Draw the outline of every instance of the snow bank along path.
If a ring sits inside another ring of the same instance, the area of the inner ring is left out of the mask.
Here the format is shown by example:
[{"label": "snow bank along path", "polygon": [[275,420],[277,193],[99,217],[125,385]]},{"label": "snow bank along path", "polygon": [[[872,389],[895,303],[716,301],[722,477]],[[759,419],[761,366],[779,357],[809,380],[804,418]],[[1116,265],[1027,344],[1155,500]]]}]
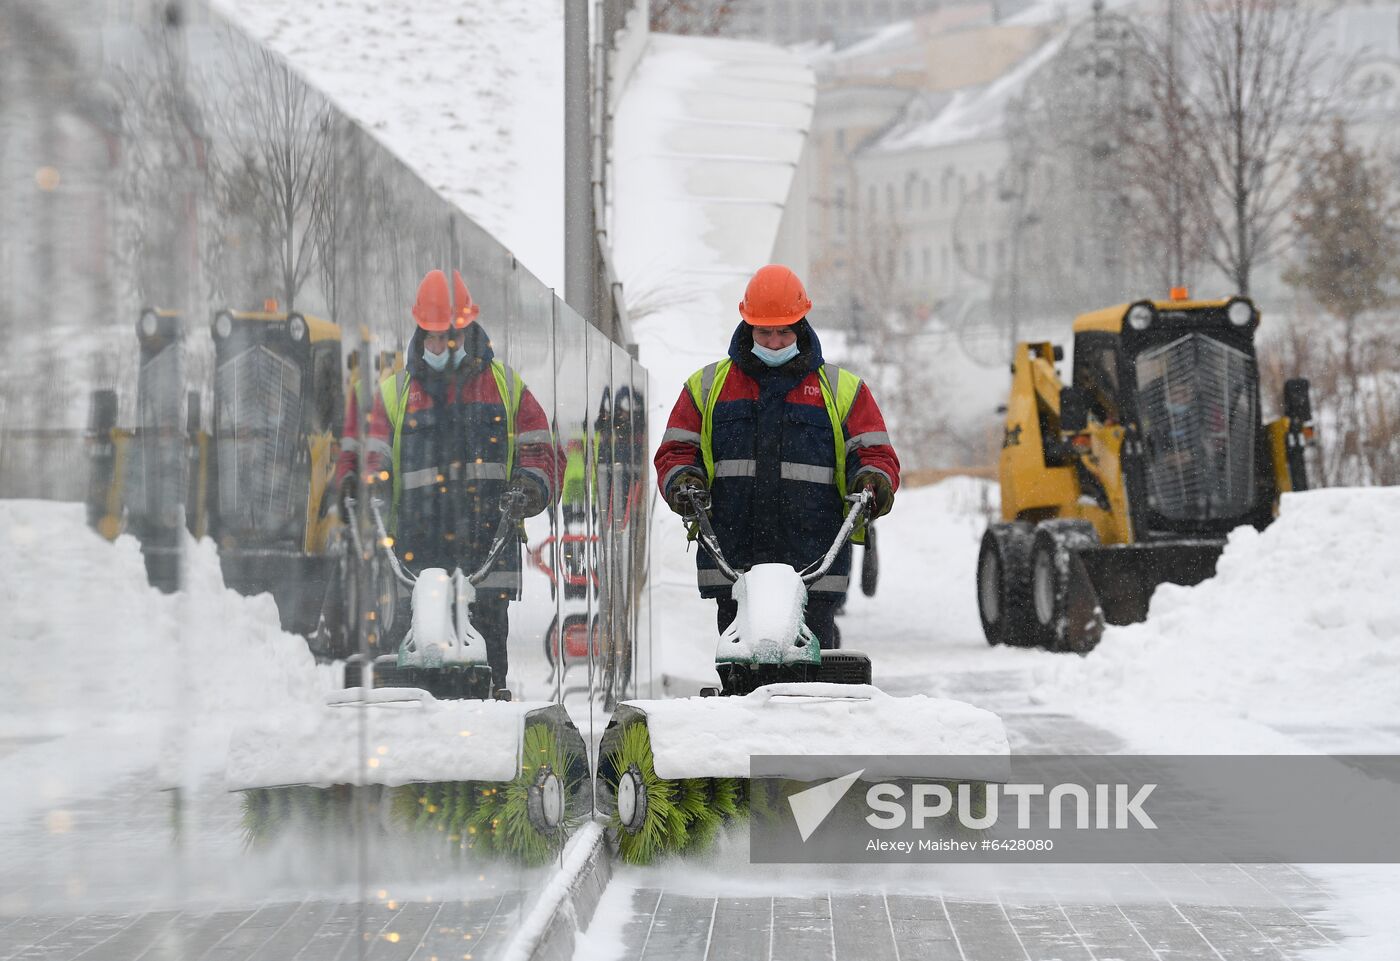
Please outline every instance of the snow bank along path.
[{"label": "snow bank along path", "polygon": [[1262,533],[1247,527],[1232,532],[1215,577],[1191,588],[1163,584],[1154,594],[1147,622],[1108,630],[1098,648],[1086,658],[1046,658],[1039,670],[1038,699],[1155,712],[1166,706],[1196,707],[1209,713],[1272,723],[1362,724],[1377,721],[1393,723],[1400,704],[1400,597],[1395,574],[1400,552],[1400,488],[1323,489],[1284,496],[1279,519]]},{"label": "snow bank along path", "polygon": [[0,821],[68,798],[109,789],[120,776],[162,767],[162,778],[200,776],[222,769],[229,731],[244,718],[277,716],[291,705],[317,704],[336,683],[336,671],[317,667],[303,638],[281,632],[272,596],[244,597],[224,587],[213,541],[188,542],[188,587],[182,594],[164,595],[149,586],[138,542],[127,535],[110,544],[86,527],[81,504],[0,500],[0,617],[5,624],[10,668],[0,673],[0,737],[40,741],[2,758],[8,788],[0,794]]}]

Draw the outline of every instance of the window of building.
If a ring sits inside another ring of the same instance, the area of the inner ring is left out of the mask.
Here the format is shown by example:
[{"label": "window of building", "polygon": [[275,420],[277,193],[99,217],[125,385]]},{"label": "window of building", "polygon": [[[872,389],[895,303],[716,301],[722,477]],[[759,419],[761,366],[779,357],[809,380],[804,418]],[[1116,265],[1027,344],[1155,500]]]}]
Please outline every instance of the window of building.
[{"label": "window of building", "polygon": [[984,196],[986,184],[986,179],[984,173],[979,171],[977,175],[976,187],[977,195],[980,197]]},{"label": "window of building", "polygon": [[951,168],[945,168],[941,179],[940,196],[940,202],[945,205],[949,204],[950,196],[950,184],[954,175]]},{"label": "window of building", "polygon": [[926,281],[932,277],[932,262],[931,249],[927,246],[922,247],[922,274]]},{"label": "window of building", "polygon": [[1005,268],[1005,261],[1006,245],[1004,240],[997,240],[995,248],[995,267],[998,272],[1002,272]]},{"label": "window of building", "polygon": [[976,262],[977,274],[982,277],[986,277],[987,257],[987,246],[985,242],[981,242],[977,243]]},{"label": "window of building", "polygon": [[886,200],[887,212],[893,220],[896,207],[895,192],[893,184],[886,184]]},{"label": "window of building", "polygon": [[927,179],[922,179],[922,205],[925,210],[931,208],[932,198],[932,189],[931,182]]},{"label": "window of building", "polygon": [[914,200],[915,175],[911,173],[907,176],[904,184],[903,197],[904,208],[907,210],[913,206]]},{"label": "window of building", "polygon": [[873,221],[877,210],[877,193],[876,186],[872,184],[868,187],[867,206],[866,216]]},{"label": "window of building", "polygon": [[913,255],[911,250],[905,249],[903,255],[903,274],[906,279],[912,278],[913,272]]},{"label": "window of building", "polygon": [[840,128],[835,133],[835,141],[837,149],[844,152],[846,148],[846,132],[844,128]]},{"label": "window of building", "polygon": [[948,246],[944,245],[940,251],[940,276],[946,280],[949,275],[950,259]]},{"label": "window of building", "polygon": [[844,187],[837,187],[834,192],[833,201],[835,228],[836,233],[843,236],[846,232],[846,196]]}]

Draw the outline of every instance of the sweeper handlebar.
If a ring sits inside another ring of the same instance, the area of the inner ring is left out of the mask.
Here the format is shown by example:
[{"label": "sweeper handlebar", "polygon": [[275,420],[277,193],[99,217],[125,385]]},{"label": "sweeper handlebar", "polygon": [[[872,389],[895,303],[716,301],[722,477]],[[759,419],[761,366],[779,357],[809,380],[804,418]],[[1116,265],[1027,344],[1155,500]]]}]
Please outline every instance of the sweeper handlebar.
[{"label": "sweeper handlebar", "polygon": [[[722,575],[733,583],[740,576],[724,558],[709,518],[710,496],[707,490],[697,487],[680,489],[676,497],[687,507],[682,520],[688,525],[695,524],[699,541],[715,561]],[[832,544],[822,557],[799,572],[803,583],[810,585],[825,575],[861,519],[867,517],[873,496],[869,490],[860,490],[844,498],[852,504]]]},{"label": "sweeper handlebar", "polygon": [[[508,541],[516,536],[516,525],[523,516],[525,496],[520,490],[509,489],[502,494],[499,503],[501,518],[486,557],[478,569],[466,577],[469,583],[477,585],[486,577]],[[418,578],[404,567],[392,548],[392,540],[387,533],[382,516],[380,498],[370,498],[369,505],[378,544],[389,561],[396,579],[405,587],[411,588]],[[352,544],[357,554],[362,554],[357,524],[348,524]],[[347,510],[353,514],[355,507],[354,498],[346,498]]]}]

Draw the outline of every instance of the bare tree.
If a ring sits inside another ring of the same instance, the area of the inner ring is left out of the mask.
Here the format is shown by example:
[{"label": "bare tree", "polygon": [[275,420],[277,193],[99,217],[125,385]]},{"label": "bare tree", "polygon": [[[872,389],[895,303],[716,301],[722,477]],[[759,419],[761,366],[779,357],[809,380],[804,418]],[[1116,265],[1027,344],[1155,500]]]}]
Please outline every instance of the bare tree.
[{"label": "bare tree", "polygon": [[327,104],[271,52],[231,37],[233,76],[228,96],[217,100],[212,114],[230,153],[218,156],[217,174],[223,190],[230,199],[250,194],[254,209],[246,212],[261,224],[271,248],[264,252],[271,262],[284,306],[289,312],[315,266],[318,204],[326,198],[322,188],[331,146],[331,115]]},{"label": "bare tree", "polygon": [[1183,75],[1179,2],[1170,0],[1161,30],[1139,29],[1135,38],[1139,53],[1134,67],[1145,74],[1144,97],[1116,121],[1122,149],[1119,154],[1137,199],[1133,236],[1162,291],[1177,285],[1195,286],[1199,270],[1207,259],[1211,235],[1210,194],[1199,188],[1209,175],[1198,145],[1203,138],[1201,122],[1187,104],[1187,76]]},{"label": "bare tree", "polygon": [[650,28],[653,32],[712,36],[721,34],[729,23],[737,6],[737,0],[652,0],[649,4]]},{"label": "bare tree", "polygon": [[1295,165],[1320,120],[1332,110],[1346,70],[1336,70],[1329,81],[1324,71],[1327,50],[1317,40],[1323,12],[1298,0],[1199,0],[1183,21],[1185,52],[1194,83],[1182,85],[1184,108],[1198,124],[1189,148],[1198,153],[1214,203],[1207,209],[1211,259],[1231,280],[1238,293],[1248,295],[1253,269],[1276,252],[1290,227],[1286,213],[1294,199],[1292,184]]},{"label": "bare tree", "polygon": [[1297,357],[1315,383],[1332,437],[1324,437],[1323,480],[1329,483],[1400,483],[1400,367],[1394,341],[1381,322],[1385,309],[1394,305],[1393,285],[1400,276],[1400,205],[1393,199],[1395,186],[1382,167],[1349,141],[1341,120],[1335,120],[1327,142],[1304,155],[1293,221],[1298,240],[1299,260],[1285,274],[1285,280],[1302,291],[1337,323],[1332,333],[1313,325],[1308,335],[1324,347],[1313,355]]},{"label": "bare tree", "polygon": [[1126,19],[1100,10],[1066,36],[1061,46],[1030,79],[1023,93],[1007,106],[1005,126],[1010,157],[998,187],[1011,255],[997,286],[1007,300],[1033,312],[1073,311],[1139,296],[1161,254],[1142,232],[1141,223],[1152,219],[1129,162],[1129,131],[1150,100],[1141,64],[1144,59],[1139,36]]}]

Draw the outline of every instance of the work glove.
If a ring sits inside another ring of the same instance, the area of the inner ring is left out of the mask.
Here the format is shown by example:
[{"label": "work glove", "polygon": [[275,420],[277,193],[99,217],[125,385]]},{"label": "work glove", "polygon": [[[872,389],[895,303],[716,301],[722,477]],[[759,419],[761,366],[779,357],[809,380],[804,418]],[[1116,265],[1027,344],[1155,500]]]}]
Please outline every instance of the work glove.
[{"label": "work glove", "polygon": [[546,494],[541,485],[534,479],[520,472],[514,472],[510,490],[521,495],[521,509],[523,517],[532,517],[542,512],[547,507],[547,499]]},{"label": "work glove", "polygon": [[698,490],[704,491],[708,489],[708,483],[705,476],[696,471],[686,470],[678,474],[671,482],[666,498],[666,502],[673,512],[685,516],[691,509],[689,499],[681,496],[683,491]]},{"label": "work glove", "polygon": [[341,480],[338,493],[338,507],[341,520],[348,525],[351,521],[351,512],[348,501],[357,498],[359,493],[359,483],[357,471],[350,471]]},{"label": "work glove", "polygon": [[868,472],[859,477],[857,491],[869,490],[872,496],[870,512],[870,520],[883,516],[889,512],[892,507],[894,494],[890,482],[882,473]]}]

